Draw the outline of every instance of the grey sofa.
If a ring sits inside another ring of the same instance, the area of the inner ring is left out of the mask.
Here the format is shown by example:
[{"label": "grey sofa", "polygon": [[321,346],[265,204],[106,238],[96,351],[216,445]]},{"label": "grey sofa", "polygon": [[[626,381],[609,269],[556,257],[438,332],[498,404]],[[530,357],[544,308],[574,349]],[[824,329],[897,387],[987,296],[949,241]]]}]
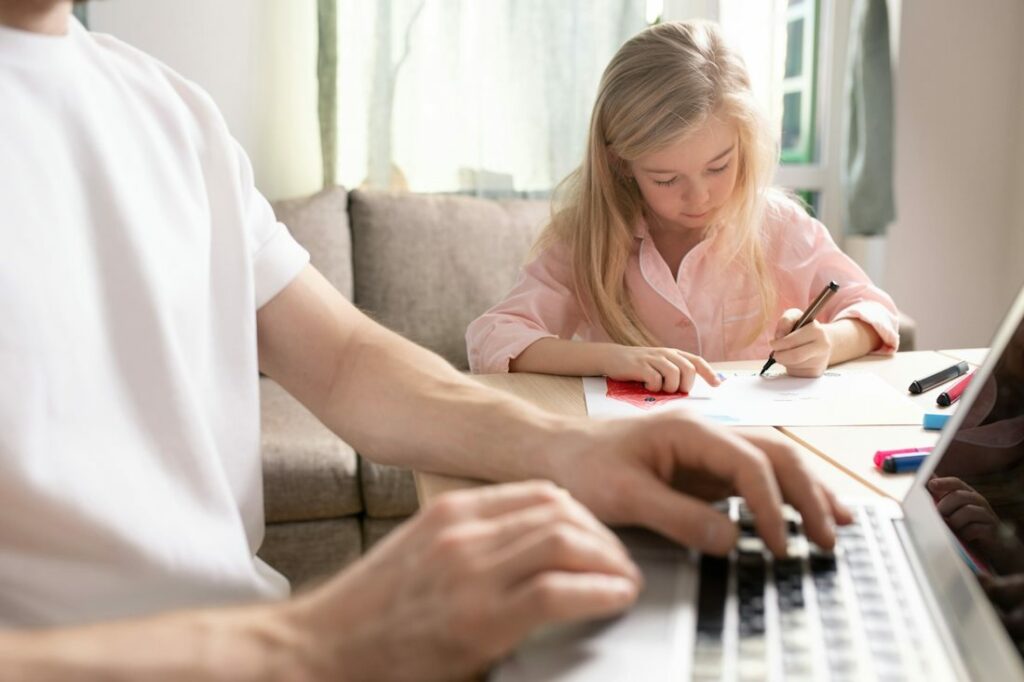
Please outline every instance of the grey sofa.
[{"label": "grey sofa", "polygon": [[[380,322],[441,355],[459,369],[468,370],[464,336],[467,325],[508,291],[536,234],[549,216],[547,202],[522,200],[494,201],[456,196],[354,191],[334,188],[306,198],[275,203],[275,213],[310,254],[312,263],[350,300]],[[410,472],[369,462],[326,429],[303,407],[269,378],[261,377],[261,397],[266,533],[259,555],[299,587],[330,575],[357,557],[418,508],[414,484]]]},{"label": "grey sofa", "polygon": [[[441,355],[459,369],[468,369],[464,337],[466,325],[506,293],[514,280],[534,238],[549,216],[548,203],[536,200],[496,201],[456,196],[354,191],[335,188],[301,199],[276,203],[277,216],[310,252],[312,263],[349,299],[380,322]],[[268,377],[261,380],[262,441],[265,499],[266,533],[259,555],[289,578],[296,589],[330,575],[358,557],[418,507],[410,472],[369,462],[324,427]],[[902,349],[913,349],[913,324],[905,318],[901,323]]]}]

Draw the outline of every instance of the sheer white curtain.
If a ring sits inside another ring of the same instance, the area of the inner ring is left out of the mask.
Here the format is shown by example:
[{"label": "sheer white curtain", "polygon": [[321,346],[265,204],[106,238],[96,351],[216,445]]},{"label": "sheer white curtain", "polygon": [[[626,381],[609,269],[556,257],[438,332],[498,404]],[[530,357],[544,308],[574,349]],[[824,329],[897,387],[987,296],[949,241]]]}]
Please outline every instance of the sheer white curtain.
[{"label": "sheer white curtain", "polygon": [[783,0],[720,0],[718,20],[727,41],[741,54],[750,75],[753,89],[765,112],[778,128],[782,123],[784,64],[787,50],[786,19],[787,2]]},{"label": "sheer white curtain", "polygon": [[376,0],[338,0],[337,182],[350,187],[365,185],[425,192],[540,193],[548,191],[580,162],[597,85],[605,65],[622,43],[645,26],[646,0]]}]

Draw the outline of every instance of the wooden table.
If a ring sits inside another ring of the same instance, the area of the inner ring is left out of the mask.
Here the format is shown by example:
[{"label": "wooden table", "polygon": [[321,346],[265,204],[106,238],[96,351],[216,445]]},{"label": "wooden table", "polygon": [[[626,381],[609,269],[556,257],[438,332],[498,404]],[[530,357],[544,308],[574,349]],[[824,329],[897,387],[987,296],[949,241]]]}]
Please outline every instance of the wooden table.
[{"label": "wooden table", "polygon": [[968,349],[954,349],[939,351],[943,354],[958,360],[965,360],[974,366],[978,366],[982,364],[988,353],[988,348],[970,348]]},{"label": "wooden table", "polygon": [[[880,495],[901,499],[913,481],[913,474],[883,474],[875,469],[872,460],[875,450],[934,445],[938,439],[938,432],[925,430],[919,425],[893,426],[784,427],[777,430],[794,441],[806,464],[827,484],[844,497]],[[512,393],[554,413],[584,416],[586,410],[580,378],[529,374],[494,374],[473,377],[483,384]],[[906,391],[911,381],[939,370],[962,358],[975,366],[984,360],[986,349],[954,349],[942,351],[924,351],[899,353],[892,357],[870,356],[842,365],[842,369],[854,369],[872,372],[900,391]],[[478,481],[417,472],[415,477],[420,501],[425,502],[444,491],[482,484]],[[955,411],[956,407],[938,408],[934,400],[949,384],[910,398],[928,411]],[[759,370],[762,362],[722,362],[714,365],[717,370]]]},{"label": "wooden table", "polygon": [[[847,475],[858,480],[876,493],[899,500],[904,496],[913,480],[913,474],[892,475],[879,472],[872,463],[875,450],[930,446],[937,442],[940,432],[924,430],[920,425],[895,426],[782,427],[780,431],[810,449]],[[891,358],[871,356],[845,364],[843,368],[871,371],[898,390],[906,392],[911,381],[928,375],[952,364],[958,359],[946,353],[927,351],[899,353]],[[951,385],[944,384],[917,396],[907,393],[911,400],[927,411],[953,413],[958,407],[941,408],[936,405],[936,397]]]}]

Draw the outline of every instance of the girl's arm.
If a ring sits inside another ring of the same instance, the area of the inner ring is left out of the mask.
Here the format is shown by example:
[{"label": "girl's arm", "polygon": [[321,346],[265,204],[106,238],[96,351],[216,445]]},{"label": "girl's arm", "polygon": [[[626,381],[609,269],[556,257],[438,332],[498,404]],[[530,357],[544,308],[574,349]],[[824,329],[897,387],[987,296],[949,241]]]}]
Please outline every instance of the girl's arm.
[{"label": "girl's arm", "polygon": [[826,332],[829,338],[831,349],[829,365],[834,365],[863,356],[880,348],[883,344],[882,339],[874,327],[858,319],[847,318],[826,324]]},{"label": "girl's arm", "polygon": [[568,251],[557,245],[546,250],[524,267],[517,281],[506,297],[470,324],[466,332],[467,351],[470,369],[475,373],[501,373],[510,371],[510,361],[520,356],[525,349],[541,339],[571,339],[577,331],[583,317],[573,291]]},{"label": "girl's arm", "polygon": [[615,344],[586,342],[553,338],[543,338],[534,342],[515,358],[510,361],[509,367],[511,372],[528,372],[548,374],[558,374],[576,376],[602,376],[607,374],[607,359],[610,354],[610,348]]},{"label": "girl's arm", "polygon": [[648,390],[671,392],[689,389],[698,373],[714,386],[719,382],[717,376],[701,357],[675,349],[633,347],[610,343],[594,343],[571,340],[585,322],[571,284],[572,279],[567,250],[557,245],[548,249],[525,267],[518,281],[506,298],[469,325],[466,336],[470,368],[474,373],[529,372],[575,376],[608,376],[615,379],[642,381]]},{"label": "girl's arm", "polygon": [[507,297],[469,325],[466,337],[470,368],[475,373],[528,372],[575,376],[608,376],[615,379],[642,381],[648,390],[671,392],[689,389],[698,373],[714,386],[720,381],[707,363],[699,357],[676,349],[633,347],[610,343],[594,343],[571,340],[584,322],[571,282],[572,278],[566,249],[557,246],[550,248],[527,266]]},{"label": "girl's arm", "polygon": [[879,348],[883,341],[872,326],[860,320],[847,318],[828,323],[812,322],[795,331],[790,331],[802,314],[801,309],[791,308],[784,313],[777,326],[774,339],[770,343],[774,360],[786,369],[787,373],[793,376],[810,377],[820,376],[829,367],[864,355]]},{"label": "girl's arm", "polygon": [[533,343],[509,363],[511,372],[528,372],[577,376],[607,376],[613,379],[643,382],[648,390],[672,393],[689,390],[698,374],[713,386],[721,382],[716,374],[703,358],[677,349],[670,348],[625,346],[613,343],[589,342],[544,338]]},{"label": "girl's arm", "polygon": [[[828,364],[835,364],[871,353],[890,354],[898,348],[898,311],[893,301],[883,290],[876,286],[858,265],[836,245],[826,227],[792,203],[779,207],[775,218],[771,219],[768,232],[772,241],[768,253],[775,270],[781,298],[794,308],[803,308],[831,280],[838,282],[841,287],[818,316],[819,326],[826,328],[832,348]],[[787,335],[800,312],[788,311],[778,323],[777,334]],[[812,325],[803,328],[810,333]],[[797,316],[789,320],[791,313]]]}]

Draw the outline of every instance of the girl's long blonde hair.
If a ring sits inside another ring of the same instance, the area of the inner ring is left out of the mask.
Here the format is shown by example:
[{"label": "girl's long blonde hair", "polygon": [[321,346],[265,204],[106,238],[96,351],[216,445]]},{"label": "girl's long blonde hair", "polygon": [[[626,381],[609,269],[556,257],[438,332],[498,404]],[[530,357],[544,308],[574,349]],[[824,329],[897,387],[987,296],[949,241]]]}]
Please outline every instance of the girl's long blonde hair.
[{"label": "girl's long blonde hair", "polygon": [[613,342],[630,345],[659,345],[638,318],[630,302],[624,275],[633,246],[634,230],[643,213],[644,201],[636,184],[626,172],[626,163],[674,144],[715,116],[734,123],[738,131],[737,177],[734,192],[705,235],[712,253],[721,267],[737,260],[759,287],[762,309],[761,324],[745,343],[753,341],[772,315],[777,297],[763,249],[761,232],[769,187],[778,155],[778,146],[753,97],[749,77],[740,57],[726,46],[715,23],[692,21],[657,24],[633,37],[621,47],[604,71],[593,111],[584,162],[557,187],[552,220],[539,237],[535,251],[559,244],[569,248],[576,296],[583,311],[593,311]]}]

